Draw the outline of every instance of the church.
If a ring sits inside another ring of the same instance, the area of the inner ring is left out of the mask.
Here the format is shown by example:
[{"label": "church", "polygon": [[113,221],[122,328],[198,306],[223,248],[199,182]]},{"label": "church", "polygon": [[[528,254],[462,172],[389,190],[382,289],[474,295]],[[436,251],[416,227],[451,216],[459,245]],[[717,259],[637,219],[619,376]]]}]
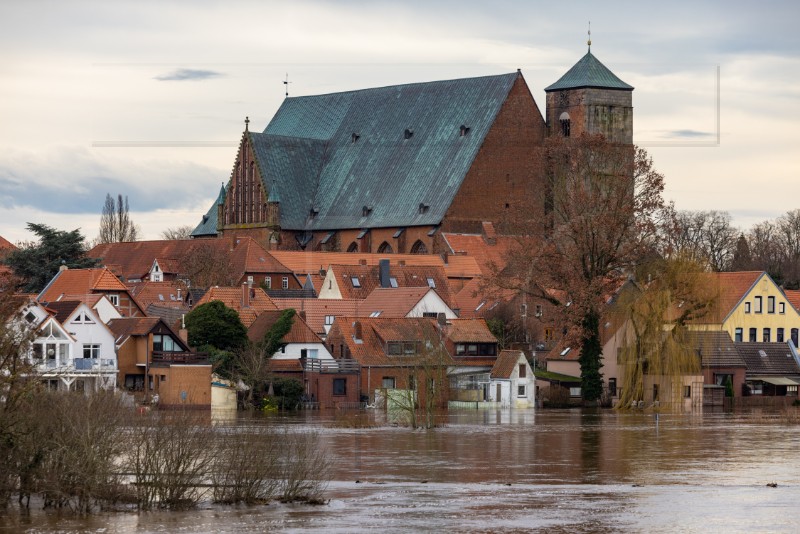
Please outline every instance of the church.
[{"label": "church", "polygon": [[583,133],[601,133],[614,142],[632,144],[632,87],[621,80],[597,59],[590,50],[556,82],[545,88],[546,106],[544,117],[520,71],[492,76],[401,85],[303,97],[287,97],[263,132],[250,131],[247,119],[230,179],[192,234],[192,238],[251,237],[270,250],[297,250],[393,253],[438,253],[442,233],[480,233],[486,222],[502,230],[502,222],[515,210],[523,209],[535,220],[544,213],[546,184],[543,143],[548,136],[577,136]]}]

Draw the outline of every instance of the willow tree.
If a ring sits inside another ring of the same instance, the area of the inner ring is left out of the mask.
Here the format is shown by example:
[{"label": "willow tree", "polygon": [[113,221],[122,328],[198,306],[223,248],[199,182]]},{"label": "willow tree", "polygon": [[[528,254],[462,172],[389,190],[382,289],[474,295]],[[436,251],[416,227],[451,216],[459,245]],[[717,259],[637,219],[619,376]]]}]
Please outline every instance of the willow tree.
[{"label": "willow tree", "polygon": [[[709,276],[697,262],[682,257],[658,261],[646,275],[652,280],[641,292],[627,294],[625,299],[616,307],[624,334],[617,360],[620,372],[621,390],[617,408],[626,409],[637,406],[643,402],[663,400],[675,406],[677,399],[682,399],[685,377],[701,374],[701,361],[697,351],[696,339],[687,328],[692,321],[711,312],[717,297],[714,285],[709,283]],[[650,386],[659,388],[659,399],[647,396],[646,391]]]},{"label": "willow tree", "polygon": [[645,150],[634,146],[611,143],[602,136],[585,134],[578,137],[548,139],[545,146],[548,184],[544,205],[543,224],[539,212],[529,211],[518,213],[508,226],[517,234],[503,269],[492,267],[491,285],[502,290],[515,290],[537,300],[552,303],[566,331],[566,343],[580,347],[582,393],[585,401],[596,402],[602,394],[602,355],[599,340],[599,327],[606,302],[642,259],[652,253],[659,218],[664,207],[662,195],[664,184],[663,176],[654,169],[652,160]]}]

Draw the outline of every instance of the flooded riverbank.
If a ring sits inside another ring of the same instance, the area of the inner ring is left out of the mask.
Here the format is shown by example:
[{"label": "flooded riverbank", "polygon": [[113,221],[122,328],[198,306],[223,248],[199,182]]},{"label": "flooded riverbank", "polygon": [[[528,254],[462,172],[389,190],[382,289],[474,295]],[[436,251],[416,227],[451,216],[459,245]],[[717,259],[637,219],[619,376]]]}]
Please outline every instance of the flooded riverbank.
[{"label": "flooded riverbank", "polygon": [[117,513],[78,518],[33,510],[28,516],[13,513],[0,520],[4,531],[57,532],[270,532],[369,532],[516,532],[539,530],[554,532],[794,532],[800,513],[795,501],[800,483],[800,426],[781,424],[779,418],[767,424],[759,414],[662,415],[657,419],[651,414],[619,414],[612,411],[584,412],[579,410],[527,411],[451,413],[445,426],[430,432],[381,425],[380,416],[371,428],[343,428],[341,418],[317,413],[280,418],[279,423],[316,430],[333,459],[334,468],[325,506],[271,504],[257,507],[204,506],[192,512]]}]

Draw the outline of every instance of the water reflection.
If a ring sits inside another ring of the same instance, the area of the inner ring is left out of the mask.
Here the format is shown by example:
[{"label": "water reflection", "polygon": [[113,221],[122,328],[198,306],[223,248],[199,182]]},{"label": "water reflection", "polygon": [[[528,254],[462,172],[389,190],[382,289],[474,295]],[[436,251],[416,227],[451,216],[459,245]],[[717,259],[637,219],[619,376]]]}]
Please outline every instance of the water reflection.
[{"label": "water reflection", "polygon": [[[233,508],[212,506],[190,513],[109,514],[83,519],[33,512],[28,518],[13,514],[0,520],[0,527],[10,530],[78,532],[104,528],[116,532],[285,532],[431,531],[485,532],[545,530],[549,532],[631,531],[636,532],[770,532],[793,531],[800,514],[795,503],[800,479],[800,465],[796,460],[800,444],[800,428],[778,423],[762,424],[759,419],[726,414],[676,415],[619,414],[605,410],[522,411],[462,412],[449,415],[446,426],[431,432],[388,426],[379,413],[354,419],[337,414],[306,413],[291,417],[240,419],[235,424],[285,424],[320,432],[323,442],[335,459],[334,476],[328,491],[331,501],[327,506],[279,505]],[[765,487],[771,481],[779,483],[777,488]]]}]

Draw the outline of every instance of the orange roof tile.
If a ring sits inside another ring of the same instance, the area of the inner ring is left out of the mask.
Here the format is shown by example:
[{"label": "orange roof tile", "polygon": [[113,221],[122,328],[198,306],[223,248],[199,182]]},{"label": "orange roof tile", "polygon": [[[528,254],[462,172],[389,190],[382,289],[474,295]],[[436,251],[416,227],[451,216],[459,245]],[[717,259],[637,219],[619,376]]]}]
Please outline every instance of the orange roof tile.
[{"label": "orange roof tile", "polygon": [[128,292],[127,288],[108,268],[94,268],[90,269],[67,269],[59,272],[44,289],[38,299],[43,302],[55,301],[67,296],[89,295],[96,292],[113,291]]},{"label": "orange roof tile", "polygon": [[[380,266],[360,265],[331,265],[329,269],[337,279],[342,298],[355,299],[366,299],[376,288],[380,287]],[[448,305],[452,307],[452,297],[444,270],[439,266],[397,266],[390,266],[390,277],[396,280],[398,287],[430,287],[428,279],[432,280],[437,293]],[[360,287],[355,287],[352,282],[352,278],[358,278]]]},{"label": "orange roof tile", "polygon": [[273,372],[303,372],[303,368],[299,359],[281,359],[271,358],[268,362],[268,369]]},{"label": "orange roof tile", "polygon": [[510,350],[503,350],[499,354],[491,371],[491,378],[506,379],[510,378],[517,366],[520,356],[524,354],[520,351]]},{"label": "orange roof tile", "polygon": [[343,299],[308,299],[293,298],[289,299],[274,299],[273,302],[280,310],[291,308],[295,309],[299,313],[303,312],[306,316],[305,321],[314,332],[318,334],[324,334],[326,317],[358,316],[361,305],[363,301],[359,300]]},{"label": "orange roof tile", "polygon": [[470,234],[442,233],[443,238],[454,256],[448,257],[451,262],[456,258],[468,257],[475,259],[484,277],[492,273],[488,265],[493,262],[500,270],[505,266],[509,252],[515,244],[514,238],[506,236],[494,236],[495,244],[489,244],[481,234]]},{"label": "orange roof tile", "polygon": [[446,337],[455,343],[471,342],[482,343],[497,343],[497,339],[490,331],[484,319],[454,319],[448,321],[444,329]]},{"label": "orange roof tile", "polygon": [[367,316],[375,312],[380,312],[381,317],[395,318],[407,316],[410,311],[431,291],[436,291],[426,286],[424,287],[386,288],[375,288],[364,301],[360,307],[358,315]]},{"label": "orange roof tile", "polygon": [[146,335],[162,320],[157,317],[137,317],[135,318],[120,318],[109,321],[108,326],[114,334],[118,342],[130,336],[141,336]]},{"label": "orange roof tile", "polygon": [[761,276],[766,274],[762,271],[742,271],[738,272],[725,272],[705,273],[701,274],[716,290],[718,297],[711,310],[704,316],[692,321],[697,324],[722,323],[725,319],[754,285]]},{"label": "orange roof tile", "polygon": [[18,248],[17,247],[7,240],[1,236],[0,237],[0,251],[8,251],[15,250]]},{"label": "orange roof tile", "polygon": [[129,291],[137,300],[145,310],[149,305],[155,304],[161,307],[181,308],[185,307],[184,299],[186,295],[186,289],[183,283],[177,282],[156,282],[147,281],[127,284]]},{"label": "orange roof tile", "polygon": [[[284,310],[271,310],[262,312],[248,328],[248,336],[250,340],[254,342],[261,341],[266,333],[270,330],[280,317]],[[294,315],[293,322],[290,331],[281,339],[285,343],[323,343],[319,336],[317,336],[299,315]]]},{"label": "orange roof tile", "polygon": [[195,305],[195,307],[216,300],[220,301],[228,307],[237,311],[244,326],[249,327],[260,313],[269,310],[275,310],[278,308],[269,297],[264,290],[259,287],[249,289],[250,294],[248,307],[243,305],[244,296],[243,291],[247,291],[241,287],[218,287],[216,286],[209,289]]},{"label": "orange roof tile", "polygon": [[455,296],[455,305],[459,310],[459,317],[464,318],[484,317],[486,313],[494,309],[498,303],[507,302],[513,300],[516,296],[514,292],[510,290],[504,290],[499,292],[485,293],[481,290],[482,279],[478,278],[474,278],[466,283],[462,289]]},{"label": "orange roof tile", "polygon": [[481,270],[475,258],[464,256],[449,256],[446,264],[439,255],[411,254],[344,253],[326,252],[272,251],[273,256],[284,265],[297,274],[319,273],[330,265],[359,265],[362,261],[367,265],[374,266],[378,265],[381,259],[389,259],[390,265],[427,266],[438,266],[443,267],[448,278],[470,278],[481,275]]},{"label": "orange roof tile", "polygon": [[800,312],[800,290],[784,290],[784,293],[787,299],[794,308]]}]

